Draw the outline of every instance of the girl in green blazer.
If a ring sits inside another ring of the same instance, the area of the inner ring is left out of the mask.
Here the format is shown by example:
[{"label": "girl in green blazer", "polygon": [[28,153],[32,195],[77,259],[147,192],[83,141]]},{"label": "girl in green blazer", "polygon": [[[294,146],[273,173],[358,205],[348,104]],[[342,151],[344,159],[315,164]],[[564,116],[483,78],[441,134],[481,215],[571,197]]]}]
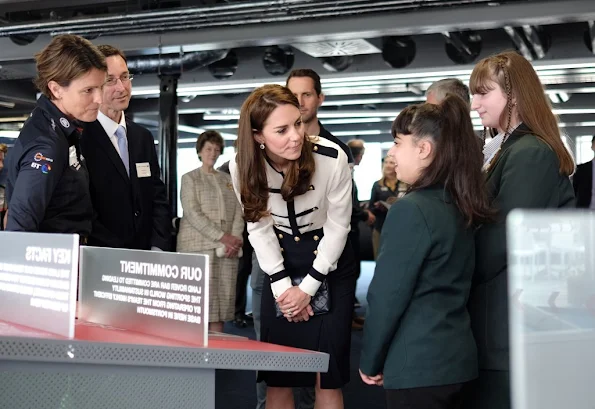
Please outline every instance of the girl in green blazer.
[{"label": "girl in green blazer", "polygon": [[530,62],[515,52],[505,52],[484,59],[475,66],[470,79],[470,88],[472,95],[472,109],[478,112],[484,126],[484,140],[487,127],[493,137],[484,147],[484,170],[491,202],[498,212],[496,221],[481,227],[476,234],[476,265],[469,305],[472,326],[479,353],[479,377],[466,394],[464,407],[471,409],[510,409],[508,304],[507,261],[505,219],[511,210],[517,208],[532,208],[536,209],[574,207],[574,193],[569,177],[574,171],[573,159],[563,144],[557,121],[539,79]]},{"label": "girl in green blazer", "polygon": [[448,95],[440,105],[424,104],[411,106],[402,111],[394,122],[391,130],[395,143],[388,154],[395,159],[397,178],[410,185],[408,193],[391,207],[382,230],[380,248],[374,276],[367,295],[368,307],[360,366],[361,379],[368,384],[383,385],[386,390],[388,408],[450,409],[459,407],[463,385],[477,376],[477,353],[466,308],[475,264],[474,232],[477,226],[490,219],[492,213],[484,187],[481,152],[469,115],[468,104],[457,96]]}]

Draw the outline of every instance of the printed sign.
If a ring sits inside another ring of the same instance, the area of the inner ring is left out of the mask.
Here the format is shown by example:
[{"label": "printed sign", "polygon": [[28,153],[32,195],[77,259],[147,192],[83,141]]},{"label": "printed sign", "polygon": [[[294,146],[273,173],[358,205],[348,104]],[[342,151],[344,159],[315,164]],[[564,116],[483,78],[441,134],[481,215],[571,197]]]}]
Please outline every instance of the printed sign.
[{"label": "printed sign", "polygon": [[196,254],[187,254],[91,247],[81,247],[79,299],[79,316],[82,320],[158,336],[185,341],[206,346],[208,330],[208,256]]},{"label": "printed sign", "polygon": [[75,321],[79,239],[79,235],[13,232],[0,232],[0,320],[6,321],[72,338],[74,334],[74,325]]}]

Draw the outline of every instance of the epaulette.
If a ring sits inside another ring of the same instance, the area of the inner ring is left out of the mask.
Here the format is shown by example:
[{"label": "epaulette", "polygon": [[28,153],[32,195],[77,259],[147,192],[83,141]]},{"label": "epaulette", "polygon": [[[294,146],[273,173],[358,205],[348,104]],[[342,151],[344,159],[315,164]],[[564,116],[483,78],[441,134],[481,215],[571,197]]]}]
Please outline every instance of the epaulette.
[{"label": "epaulette", "polygon": [[338,150],[334,148],[321,145],[317,144],[313,144],[313,151],[316,153],[326,156],[334,158],[338,158]]}]

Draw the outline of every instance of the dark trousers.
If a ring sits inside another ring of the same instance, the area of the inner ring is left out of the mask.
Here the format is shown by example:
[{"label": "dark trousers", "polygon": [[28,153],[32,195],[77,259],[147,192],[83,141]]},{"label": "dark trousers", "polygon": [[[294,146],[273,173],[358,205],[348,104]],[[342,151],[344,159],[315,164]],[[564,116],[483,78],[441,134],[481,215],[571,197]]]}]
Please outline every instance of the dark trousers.
[{"label": "dark trousers", "polygon": [[356,277],[359,278],[361,273],[361,263],[360,240],[360,234],[359,229],[351,231],[348,236],[353,250],[353,257],[355,261],[357,273]]},{"label": "dark trousers", "polygon": [[244,229],[243,240],[242,256],[239,260],[238,274],[236,284],[235,311],[235,318],[241,318],[246,314],[247,291],[247,285],[252,269],[252,259],[253,249],[248,239],[248,235],[246,229]]},{"label": "dark trousers", "polygon": [[395,389],[386,389],[387,409],[461,409],[463,384],[457,384],[393,390]]},{"label": "dark trousers", "polygon": [[480,369],[479,373],[479,377],[475,380],[465,385],[463,408],[466,409],[511,409],[510,371],[488,370],[484,370]]}]

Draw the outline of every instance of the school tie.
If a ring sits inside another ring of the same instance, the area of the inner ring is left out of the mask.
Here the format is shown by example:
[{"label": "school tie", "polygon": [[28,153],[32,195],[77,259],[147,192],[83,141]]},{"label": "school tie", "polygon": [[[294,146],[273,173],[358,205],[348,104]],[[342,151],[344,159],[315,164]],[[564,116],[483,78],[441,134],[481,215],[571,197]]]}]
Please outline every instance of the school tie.
[{"label": "school tie", "polygon": [[129,156],[127,140],[126,135],[126,129],[121,125],[119,125],[115,133],[118,143],[119,150],[120,152],[120,156],[126,169],[128,175],[130,175],[129,164]]}]

